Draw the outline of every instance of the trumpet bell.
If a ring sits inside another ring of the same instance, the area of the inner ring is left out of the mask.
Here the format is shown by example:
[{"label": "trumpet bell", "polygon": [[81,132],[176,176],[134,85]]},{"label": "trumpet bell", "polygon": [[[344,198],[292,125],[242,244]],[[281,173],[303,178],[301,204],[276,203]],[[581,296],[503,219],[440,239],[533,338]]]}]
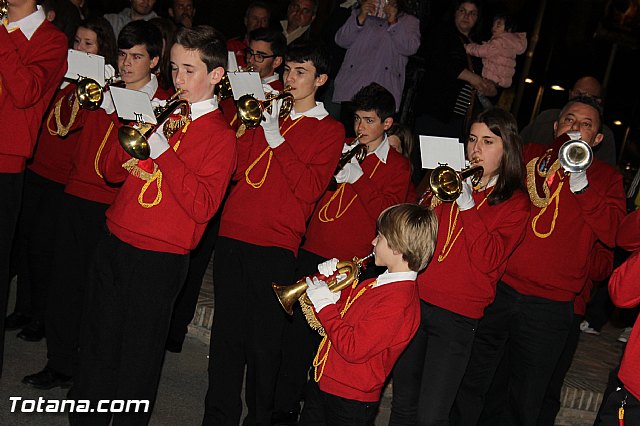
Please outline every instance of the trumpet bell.
[{"label": "trumpet bell", "polygon": [[262,103],[251,95],[243,95],[238,99],[236,103],[238,116],[248,129],[256,128],[261,122],[263,109]]},{"label": "trumpet bell", "polygon": [[122,126],[118,131],[118,138],[123,149],[132,157],[141,160],[145,160],[149,158],[150,154],[150,149],[148,141],[144,134],[145,131],[141,128],[137,128],[130,126]]},{"label": "trumpet bell", "polygon": [[563,169],[568,172],[575,173],[584,171],[591,165],[593,158],[593,152],[590,146],[585,141],[579,140],[571,140],[564,143],[560,148],[558,152],[558,160]]},{"label": "trumpet bell", "polygon": [[76,89],[76,94],[80,107],[92,111],[99,108],[103,100],[103,89],[95,80],[88,78],[83,78],[78,83]]},{"label": "trumpet bell", "polygon": [[446,165],[442,165],[435,168],[430,175],[429,184],[432,194],[437,198],[443,202],[453,202],[458,198],[462,190],[462,183],[464,179],[471,177],[471,182],[474,187],[479,184],[483,174],[483,166],[476,166],[470,167],[459,172]]}]

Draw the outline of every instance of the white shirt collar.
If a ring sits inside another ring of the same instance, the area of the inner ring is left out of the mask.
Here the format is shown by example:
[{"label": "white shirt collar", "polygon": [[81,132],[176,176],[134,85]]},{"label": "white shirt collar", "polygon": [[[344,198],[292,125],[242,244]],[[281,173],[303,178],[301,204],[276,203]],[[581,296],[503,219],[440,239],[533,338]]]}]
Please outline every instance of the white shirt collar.
[{"label": "white shirt collar", "polygon": [[348,9],[351,8],[356,4],[357,4],[357,0],[347,0],[340,4],[341,9],[342,8]]},{"label": "white shirt collar", "polygon": [[386,133],[385,133],[383,141],[382,140],[381,144],[373,151],[366,154],[369,155],[375,154],[382,162],[386,164],[390,146]]},{"label": "white shirt collar", "polygon": [[143,92],[149,96],[149,99],[153,99],[158,88],[158,82],[156,77],[154,74],[150,74],[150,81],[138,90],[139,91]]},{"label": "white shirt collar", "polygon": [[46,18],[42,6],[38,5],[36,11],[29,15],[17,21],[13,22],[4,22],[5,26],[8,32],[19,29],[29,41],[33,35]]},{"label": "white shirt collar", "polygon": [[267,84],[278,80],[279,78],[278,74],[273,74],[273,75],[263,78],[262,81],[263,84]]},{"label": "white shirt collar", "polygon": [[280,22],[283,29],[283,33],[287,40],[287,44],[289,44],[293,41],[300,37],[311,25],[300,27],[290,32],[288,30],[288,20],[284,20],[280,21]]},{"label": "white shirt collar", "polygon": [[373,287],[377,287],[395,282],[404,281],[416,281],[418,273],[414,271],[405,272],[401,272],[391,273],[387,270],[383,274],[379,275],[376,282]]},{"label": "white shirt collar", "polygon": [[292,110],[290,114],[290,119],[294,120],[302,116],[304,116],[321,120],[329,115],[324,106],[322,102],[316,102],[316,106],[302,113],[297,113],[295,110],[295,106]]},{"label": "white shirt collar", "polygon": [[191,120],[194,121],[206,114],[210,112],[215,111],[218,107],[218,101],[214,98],[209,99],[197,102],[190,105],[191,109]]}]

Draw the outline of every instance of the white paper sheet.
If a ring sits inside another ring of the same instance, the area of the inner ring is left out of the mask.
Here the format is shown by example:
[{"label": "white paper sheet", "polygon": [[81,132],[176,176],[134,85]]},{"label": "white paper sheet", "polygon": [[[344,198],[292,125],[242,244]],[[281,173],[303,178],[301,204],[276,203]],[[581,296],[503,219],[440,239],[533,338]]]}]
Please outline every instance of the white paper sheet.
[{"label": "white paper sheet", "polygon": [[459,142],[457,138],[453,138],[421,135],[419,137],[422,165],[426,169],[433,169],[442,164],[446,164],[456,170],[459,171],[463,169],[466,163],[463,144]]},{"label": "white paper sheet", "polygon": [[74,80],[80,77],[86,77],[94,80],[104,88],[105,83],[105,79],[104,75],[105,63],[104,57],[75,50],[69,48],[68,53],[68,68],[64,78],[66,78]]},{"label": "white paper sheet", "polygon": [[150,99],[146,93],[139,91],[116,87],[111,87],[110,91],[119,117],[125,120],[129,120],[154,124],[158,124],[154,114]]}]

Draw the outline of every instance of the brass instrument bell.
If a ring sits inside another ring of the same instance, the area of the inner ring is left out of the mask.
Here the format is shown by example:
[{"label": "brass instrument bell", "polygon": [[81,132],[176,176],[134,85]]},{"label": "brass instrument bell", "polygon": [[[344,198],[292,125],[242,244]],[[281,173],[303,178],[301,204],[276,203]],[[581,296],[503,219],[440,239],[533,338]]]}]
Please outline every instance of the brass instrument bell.
[{"label": "brass instrument bell", "polygon": [[443,202],[454,202],[461,194],[463,181],[468,177],[472,177],[472,184],[474,187],[478,185],[482,177],[484,170],[482,166],[472,166],[459,172],[446,165],[440,165],[433,170],[430,176],[429,181],[430,190],[434,196]]},{"label": "brass instrument bell", "polygon": [[82,77],[78,80],[76,88],[76,94],[80,107],[92,111],[99,108],[103,100],[103,88],[94,79]]},{"label": "brass instrument bell", "polygon": [[261,101],[249,94],[241,96],[236,102],[238,116],[244,125],[250,129],[258,127],[262,119],[262,114],[265,109],[270,111],[272,101],[283,100],[279,112],[279,117],[284,119],[288,117],[293,107],[294,101],[293,95],[288,91],[292,89],[288,85],[280,94],[267,96],[266,101]]},{"label": "brass instrument bell", "polygon": [[567,172],[576,173],[584,171],[591,165],[593,158],[593,153],[592,149],[588,143],[579,139],[573,139],[564,143],[558,150],[558,160],[563,169]]}]

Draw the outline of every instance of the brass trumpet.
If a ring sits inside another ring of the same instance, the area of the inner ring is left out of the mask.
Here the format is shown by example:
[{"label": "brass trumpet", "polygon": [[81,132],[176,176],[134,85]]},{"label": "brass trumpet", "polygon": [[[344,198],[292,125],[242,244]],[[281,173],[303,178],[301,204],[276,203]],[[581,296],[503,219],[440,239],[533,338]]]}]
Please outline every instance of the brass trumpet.
[{"label": "brass trumpet", "polygon": [[348,151],[343,153],[340,158],[329,184],[327,190],[331,191],[335,191],[337,188],[337,183],[335,175],[336,175],[355,157],[358,162],[361,163],[363,162],[367,155],[367,148],[366,144],[360,144],[359,145],[359,140],[362,136],[362,134],[358,134],[356,138],[348,145],[358,144],[357,146]]},{"label": "brass trumpet", "polygon": [[[118,138],[122,147],[130,156],[139,160],[145,160],[149,158],[150,154],[150,149],[148,139],[157,129],[159,124],[143,123],[137,123],[135,127],[126,125],[121,127],[118,132]],[[176,110],[181,109],[181,115],[188,116],[190,112],[189,101],[179,98],[182,93],[182,88],[168,99],[164,107],[157,107],[154,111],[157,123],[164,123]],[[162,129],[168,139],[173,135],[166,126]],[[172,133],[176,130],[172,128]]]},{"label": "brass trumpet", "polygon": [[8,0],[0,0],[0,20],[4,20],[7,17],[8,13]]},{"label": "brass trumpet", "polygon": [[459,172],[444,163],[432,170],[429,180],[429,188],[422,196],[418,204],[425,206],[429,206],[431,200],[434,196],[442,202],[454,202],[461,194],[463,181],[469,177],[473,178],[471,182],[474,187],[478,185],[483,175],[484,170],[482,166],[471,166]]},{"label": "brass trumpet", "polygon": [[[374,257],[372,253],[361,259],[355,257],[351,260],[342,261],[338,262],[336,271],[331,277],[325,277],[319,273],[309,276],[309,278],[316,277],[325,279],[332,292],[337,292],[351,285],[355,279],[359,278],[362,269],[366,268],[366,263]],[[272,283],[272,287],[281,305],[289,315],[293,315],[293,306],[298,300],[303,304],[312,305],[305,293],[307,288],[306,277],[303,277],[294,284],[286,286]],[[347,277],[340,281],[337,280],[337,276],[341,274],[347,274]]]},{"label": "brass trumpet", "polygon": [[593,158],[593,153],[592,149],[588,143],[579,139],[574,139],[566,142],[558,149],[558,160],[563,169],[567,172],[574,173],[585,171],[591,165]]},{"label": "brass trumpet", "polygon": [[76,90],[76,94],[80,107],[92,111],[98,109],[102,103],[104,96],[104,92],[108,90],[109,86],[121,86],[125,84],[121,81],[108,81],[103,88],[96,80],[86,77],[80,77],[77,82]]},{"label": "brass trumpet", "polygon": [[238,116],[245,126],[250,129],[255,128],[260,125],[262,118],[263,111],[266,110],[270,111],[272,101],[282,100],[282,104],[279,113],[279,117],[284,119],[289,116],[294,104],[294,96],[288,91],[292,89],[288,85],[280,94],[267,96],[265,101],[261,101],[249,94],[241,96],[236,102]]}]

